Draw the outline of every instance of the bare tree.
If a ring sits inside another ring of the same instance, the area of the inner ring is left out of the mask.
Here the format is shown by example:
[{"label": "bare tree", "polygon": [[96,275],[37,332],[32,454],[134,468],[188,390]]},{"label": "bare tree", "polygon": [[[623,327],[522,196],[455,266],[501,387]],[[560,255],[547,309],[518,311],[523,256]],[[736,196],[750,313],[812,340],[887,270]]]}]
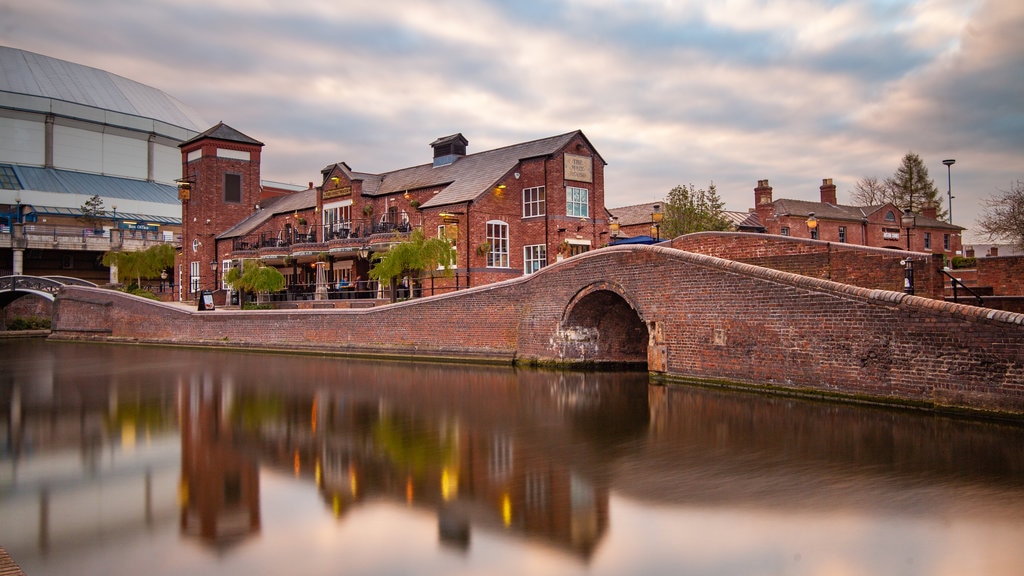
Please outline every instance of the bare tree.
[{"label": "bare tree", "polygon": [[891,190],[885,181],[881,181],[876,176],[861,178],[856,184],[853,192],[851,193],[851,197],[855,205],[864,206],[876,206],[891,201],[893,197]]},{"label": "bare tree", "polygon": [[1008,190],[1001,190],[984,201],[985,207],[979,220],[979,229],[982,233],[987,234],[990,240],[999,240],[1009,242],[1019,248],[1024,249],[1024,181],[1019,180]]}]

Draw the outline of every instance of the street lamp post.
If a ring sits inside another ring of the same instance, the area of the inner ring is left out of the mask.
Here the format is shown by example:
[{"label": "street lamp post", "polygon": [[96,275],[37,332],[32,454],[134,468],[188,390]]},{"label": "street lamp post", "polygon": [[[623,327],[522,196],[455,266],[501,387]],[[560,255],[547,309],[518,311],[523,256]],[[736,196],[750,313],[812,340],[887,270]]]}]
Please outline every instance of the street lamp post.
[{"label": "street lamp post", "polygon": [[952,199],[954,198],[951,193],[951,166],[955,163],[955,159],[946,159],[941,162],[947,166],[947,180],[948,188],[947,190],[949,207],[948,208],[948,222],[952,225]]},{"label": "street lamp post", "polygon": [[[905,274],[904,293],[914,295],[914,281],[913,262],[910,254],[901,262],[905,267]],[[910,232],[915,226],[916,222],[916,218],[910,207],[904,210],[901,222],[906,231],[907,239],[907,251],[909,252],[911,247],[910,238]]]}]

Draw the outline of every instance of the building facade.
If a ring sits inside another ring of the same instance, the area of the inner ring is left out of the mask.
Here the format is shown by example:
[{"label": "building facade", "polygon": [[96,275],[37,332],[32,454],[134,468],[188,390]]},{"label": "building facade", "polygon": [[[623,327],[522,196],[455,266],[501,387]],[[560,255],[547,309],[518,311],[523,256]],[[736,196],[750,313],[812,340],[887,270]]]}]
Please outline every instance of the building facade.
[{"label": "building facade", "polygon": [[[608,217],[604,207],[604,161],[583,133],[577,131],[478,153],[467,153],[468,139],[457,133],[431,142],[432,161],[383,173],[358,172],[342,161],[323,167],[319,184],[305,190],[269,198],[258,188],[261,143],[221,123],[182,145],[182,185],[183,249],[179,269],[182,299],[191,299],[197,290],[228,291],[222,276],[246,259],[277,267],[288,278],[288,298],[321,298],[324,284],[331,293],[340,285],[352,290],[375,292],[368,275],[372,260],[419,227],[425,236],[448,238],[457,254],[453,274],[426,270],[426,277],[408,279],[421,294],[483,285],[535,272],[550,263],[609,243]],[[374,296],[384,296],[378,286]]]}]

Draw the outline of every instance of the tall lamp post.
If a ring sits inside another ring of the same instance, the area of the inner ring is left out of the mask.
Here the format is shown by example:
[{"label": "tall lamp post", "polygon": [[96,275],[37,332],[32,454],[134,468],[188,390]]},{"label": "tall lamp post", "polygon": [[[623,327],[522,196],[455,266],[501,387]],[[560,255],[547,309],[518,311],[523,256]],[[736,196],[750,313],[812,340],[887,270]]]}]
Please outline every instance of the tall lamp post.
[{"label": "tall lamp post", "polygon": [[[905,276],[904,293],[914,295],[914,276],[912,259],[909,254],[902,262],[905,267]],[[916,222],[916,218],[910,207],[904,210],[901,222],[907,233],[907,251],[910,252],[910,230],[915,227]]]},{"label": "tall lamp post", "polygon": [[954,198],[951,193],[951,166],[955,163],[955,159],[946,159],[941,162],[947,166],[947,176],[948,190],[947,188],[949,206],[948,213],[948,220],[951,225],[952,223],[952,199]]}]

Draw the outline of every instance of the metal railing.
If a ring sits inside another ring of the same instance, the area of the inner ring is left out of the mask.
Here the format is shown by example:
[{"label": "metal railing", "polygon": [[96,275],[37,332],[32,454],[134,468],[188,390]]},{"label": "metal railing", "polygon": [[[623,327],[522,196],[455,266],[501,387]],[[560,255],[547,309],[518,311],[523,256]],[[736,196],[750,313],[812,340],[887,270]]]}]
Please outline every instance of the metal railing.
[{"label": "metal railing", "polygon": [[940,271],[950,279],[953,293],[953,299],[954,303],[959,303],[958,286],[963,288],[968,293],[973,296],[975,303],[979,306],[984,306],[984,302],[983,298],[960,280],[951,274],[948,269],[943,268]]}]

